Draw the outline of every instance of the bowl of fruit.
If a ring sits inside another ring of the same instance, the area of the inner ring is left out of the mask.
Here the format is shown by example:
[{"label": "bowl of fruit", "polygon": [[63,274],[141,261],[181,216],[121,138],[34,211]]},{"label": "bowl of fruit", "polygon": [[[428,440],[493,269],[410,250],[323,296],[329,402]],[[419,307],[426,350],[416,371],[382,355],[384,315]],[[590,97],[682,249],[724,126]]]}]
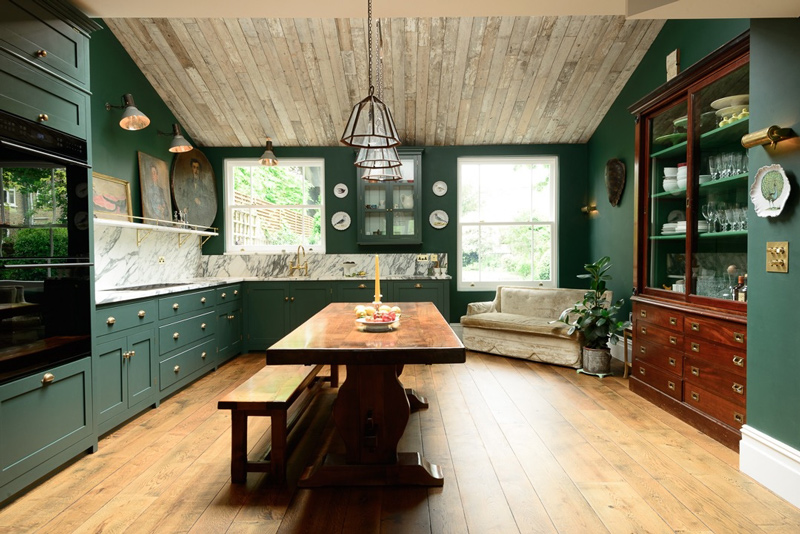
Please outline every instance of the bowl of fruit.
[{"label": "bowl of fruit", "polygon": [[354,310],[356,317],[356,323],[360,331],[373,332],[386,332],[391,331],[399,327],[400,321],[401,309],[396,306],[380,305],[377,310],[374,306],[369,306],[357,305]]}]

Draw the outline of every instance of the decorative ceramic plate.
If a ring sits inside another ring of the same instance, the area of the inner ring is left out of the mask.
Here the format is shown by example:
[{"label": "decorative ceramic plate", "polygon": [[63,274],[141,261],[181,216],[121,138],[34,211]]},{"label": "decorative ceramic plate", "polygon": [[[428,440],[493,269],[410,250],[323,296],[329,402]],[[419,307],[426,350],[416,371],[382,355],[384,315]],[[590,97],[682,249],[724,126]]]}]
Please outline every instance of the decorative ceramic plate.
[{"label": "decorative ceramic plate", "polygon": [[348,192],[348,186],[343,183],[339,183],[334,186],[334,195],[338,198],[343,198],[347,196]]},{"label": "decorative ceramic plate", "polygon": [[673,125],[677,127],[686,128],[688,125],[688,116],[683,116],[673,121]]},{"label": "decorative ceramic plate", "polygon": [[449,221],[449,217],[445,211],[441,210],[436,210],[430,213],[429,222],[433,228],[440,229],[446,227]]},{"label": "decorative ceramic plate", "polygon": [[749,102],[749,94],[744,94],[740,95],[734,95],[718,99],[712,102],[711,105],[712,109],[720,110],[727,107],[736,106],[746,106]]},{"label": "decorative ceramic plate", "polygon": [[684,212],[680,210],[673,210],[668,214],[667,219],[668,223],[676,223],[679,221],[684,221],[686,220]]},{"label": "decorative ceramic plate", "polygon": [[351,223],[351,218],[349,214],[343,211],[338,212],[334,213],[331,219],[331,223],[334,229],[342,231],[348,229]]},{"label": "decorative ceramic plate", "polygon": [[437,181],[433,184],[432,189],[433,193],[437,196],[441,196],[446,195],[448,188],[447,184],[443,181]]},{"label": "decorative ceramic plate", "polygon": [[750,195],[756,214],[760,217],[777,217],[781,213],[790,193],[790,184],[786,175],[781,165],[775,164],[762,167],[756,172],[754,181],[750,189]]},{"label": "decorative ceramic plate", "polygon": [[661,136],[654,139],[655,144],[668,145],[674,145],[684,141],[688,138],[686,133],[674,133]]},{"label": "decorative ceramic plate", "polygon": [[746,105],[739,105],[735,106],[731,106],[717,110],[715,114],[719,117],[729,117],[740,114],[744,109],[749,107]]},{"label": "decorative ceramic plate", "polygon": [[388,332],[398,328],[400,323],[400,319],[390,322],[374,322],[370,321],[365,318],[358,318],[356,321],[359,330],[369,332]]}]

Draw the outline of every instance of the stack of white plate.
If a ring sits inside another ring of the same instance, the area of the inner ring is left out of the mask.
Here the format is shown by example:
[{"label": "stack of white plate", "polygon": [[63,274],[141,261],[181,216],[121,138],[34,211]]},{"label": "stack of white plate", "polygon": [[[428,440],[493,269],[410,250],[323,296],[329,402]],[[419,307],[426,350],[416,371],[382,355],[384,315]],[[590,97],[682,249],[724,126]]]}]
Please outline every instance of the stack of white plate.
[{"label": "stack of white plate", "polygon": [[[662,225],[661,233],[664,235],[677,234],[677,228],[678,222],[669,222]],[[685,231],[685,225],[684,227],[684,233]]]},{"label": "stack of white plate", "polygon": [[708,221],[698,221],[698,232],[701,233],[705,233],[709,231],[709,225]]},{"label": "stack of white plate", "polygon": [[676,230],[675,228],[676,233],[686,233],[686,221],[677,221],[676,224]]}]

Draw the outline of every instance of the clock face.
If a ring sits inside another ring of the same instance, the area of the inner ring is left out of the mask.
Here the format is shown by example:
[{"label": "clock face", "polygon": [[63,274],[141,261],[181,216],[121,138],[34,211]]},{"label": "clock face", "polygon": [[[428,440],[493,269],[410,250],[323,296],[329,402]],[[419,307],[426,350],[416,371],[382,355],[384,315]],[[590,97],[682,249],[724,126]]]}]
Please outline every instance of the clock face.
[{"label": "clock face", "polygon": [[437,181],[433,184],[432,189],[433,193],[437,196],[442,196],[447,193],[448,187],[446,183],[442,181]]},{"label": "clock face", "polygon": [[449,220],[449,216],[445,211],[441,210],[436,210],[431,213],[429,217],[429,221],[432,227],[436,229],[441,229],[447,226]]},{"label": "clock face", "polygon": [[345,184],[341,183],[339,183],[334,186],[334,195],[338,198],[343,198],[347,196],[348,192],[348,188]]},{"label": "clock face", "polygon": [[351,218],[349,214],[343,211],[338,212],[334,213],[331,219],[331,223],[334,229],[341,231],[346,229],[350,227],[351,222]]}]

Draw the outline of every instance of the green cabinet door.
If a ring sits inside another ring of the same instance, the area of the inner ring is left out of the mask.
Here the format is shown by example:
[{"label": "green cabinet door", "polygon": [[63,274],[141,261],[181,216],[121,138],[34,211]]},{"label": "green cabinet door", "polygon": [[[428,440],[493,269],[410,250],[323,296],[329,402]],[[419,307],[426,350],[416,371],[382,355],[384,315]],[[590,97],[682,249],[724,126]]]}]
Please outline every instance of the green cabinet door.
[{"label": "green cabinet door", "polygon": [[289,301],[288,289],[285,284],[265,282],[250,283],[246,290],[244,308],[246,332],[246,350],[265,350],[284,336],[289,324],[288,314],[286,312],[286,307]]},{"label": "green cabinet door", "polygon": [[152,401],[152,396],[158,391],[154,379],[157,375],[155,367],[154,348],[154,335],[152,329],[144,331],[128,337],[128,345],[130,353],[125,363],[127,367],[128,401],[128,407],[131,408],[140,403]]},{"label": "green cabinet door", "polygon": [[403,302],[431,302],[435,304],[445,319],[449,322],[449,288],[445,285],[450,281],[444,280],[412,280],[408,281],[392,281],[391,284],[393,301],[398,303]]},{"label": "green cabinet door", "polygon": [[[373,280],[362,279],[364,280],[353,281],[337,282],[334,285],[333,298],[335,302],[345,302],[358,303],[366,305],[374,301],[375,284]],[[388,288],[388,282],[383,282],[380,286]],[[386,289],[382,289],[383,294],[387,294]]]},{"label": "green cabinet door", "polygon": [[239,353],[242,347],[242,302],[239,300],[217,307],[217,363],[221,363],[232,356]]},{"label": "green cabinet door", "polygon": [[332,283],[326,282],[298,282],[293,284],[290,288],[289,312],[290,316],[290,331],[302,324],[312,316],[321,310],[332,301]]},{"label": "green cabinet door", "polygon": [[95,376],[94,400],[99,424],[114,416],[124,412],[127,408],[127,381],[124,374],[124,355],[127,351],[127,337],[122,337],[114,340],[97,344],[95,351]]}]

